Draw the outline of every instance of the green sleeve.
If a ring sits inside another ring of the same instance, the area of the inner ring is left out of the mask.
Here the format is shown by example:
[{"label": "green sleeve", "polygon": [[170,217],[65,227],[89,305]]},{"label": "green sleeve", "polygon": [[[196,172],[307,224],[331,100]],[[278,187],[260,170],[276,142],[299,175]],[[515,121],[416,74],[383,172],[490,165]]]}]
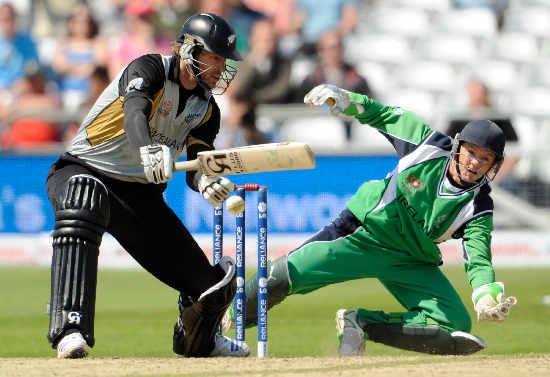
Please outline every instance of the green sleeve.
[{"label": "green sleeve", "polygon": [[485,215],[471,220],[465,227],[463,238],[463,246],[465,255],[465,268],[470,284],[473,289],[485,284],[491,283],[495,281],[495,275],[492,264],[491,257],[491,234],[493,227],[493,220],[492,215]]},{"label": "green sleeve", "polygon": [[426,139],[432,130],[419,116],[412,112],[398,107],[384,105],[364,95],[357,93],[349,93],[353,102],[363,105],[365,110],[359,114],[353,114],[353,108],[352,111],[347,110],[355,106],[351,106],[343,113],[347,115],[354,115],[359,122],[363,124],[367,124],[383,133],[406,142],[417,145]]}]

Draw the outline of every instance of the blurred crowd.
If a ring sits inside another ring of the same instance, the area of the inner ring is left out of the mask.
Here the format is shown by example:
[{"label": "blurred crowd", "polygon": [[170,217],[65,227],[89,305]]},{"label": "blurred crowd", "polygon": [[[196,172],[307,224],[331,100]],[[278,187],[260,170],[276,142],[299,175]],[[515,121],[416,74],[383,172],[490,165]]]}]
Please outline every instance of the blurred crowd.
[{"label": "blurred crowd", "polygon": [[[217,99],[221,109],[223,126],[217,147],[230,147],[304,136],[304,130],[293,134],[292,124],[283,124],[279,115],[266,122],[266,107],[283,114],[286,105],[300,103],[308,90],[319,83],[328,82],[347,89],[364,93],[385,103],[411,108],[423,116],[435,128],[454,135],[468,119],[483,117],[494,119],[503,127],[511,144],[537,149],[539,126],[547,121],[547,103],[539,105],[541,99],[550,98],[550,74],[538,73],[533,67],[550,61],[550,2],[545,0],[161,0],[0,0],[0,151],[29,150],[40,151],[58,147],[70,139],[89,108],[104,89],[126,64],[144,53],[171,54],[172,42],[183,21],[196,11],[213,12],[227,19],[236,31],[239,51],[245,57],[228,92]],[[334,149],[345,150],[375,141],[371,133],[356,130],[352,122],[340,122],[337,126],[310,122],[309,135],[322,134]],[[520,172],[512,175],[503,174],[503,185],[516,193],[520,191],[519,176],[524,183],[533,177],[542,180],[534,164],[510,157],[504,170]],[[518,87],[543,90],[523,98],[532,106],[516,117]],[[529,56],[529,46],[524,46],[520,36],[534,41],[536,51]],[[497,48],[504,37],[508,38],[508,58]],[[519,9],[536,15],[522,25]],[[455,16],[459,13],[469,15],[466,22]],[[439,51],[437,36],[444,40]],[[487,74],[480,69],[488,65]]]}]

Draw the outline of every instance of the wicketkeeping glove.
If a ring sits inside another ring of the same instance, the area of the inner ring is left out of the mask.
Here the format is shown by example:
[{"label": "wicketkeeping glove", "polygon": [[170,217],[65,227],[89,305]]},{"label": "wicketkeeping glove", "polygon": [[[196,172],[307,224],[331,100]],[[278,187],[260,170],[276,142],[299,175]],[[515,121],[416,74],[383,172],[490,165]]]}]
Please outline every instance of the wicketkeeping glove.
[{"label": "wicketkeeping glove", "polygon": [[165,145],[157,144],[151,144],[153,145],[142,146],[139,150],[142,163],[144,170],[145,176],[148,182],[158,184],[163,183],[172,178],[173,167],[173,163],[169,147]]},{"label": "wicketkeeping glove", "polygon": [[329,106],[331,113],[336,114],[342,114],[352,116],[357,115],[363,112],[364,108],[362,104],[355,102],[351,95],[351,92],[330,84],[322,84],[315,87],[305,95],[303,103],[320,107],[325,106]]},{"label": "wicketkeeping glove", "polygon": [[201,194],[206,201],[214,208],[220,206],[234,189],[234,184],[230,180],[226,178],[221,176],[215,177],[209,177],[203,174],[200,178],[198,184],[198,189]]},{"label": "wicketkeeping glove", "polygon": [[486,284],[475,289],[472,294],[472,299],[477,315],[478,321],[500,321],[505,319],[508,315],[512,307],[517,303],[517,299],[513,296],[507,297],[504,292],[504,284],[501,282],[496,282],[492,283]]}]

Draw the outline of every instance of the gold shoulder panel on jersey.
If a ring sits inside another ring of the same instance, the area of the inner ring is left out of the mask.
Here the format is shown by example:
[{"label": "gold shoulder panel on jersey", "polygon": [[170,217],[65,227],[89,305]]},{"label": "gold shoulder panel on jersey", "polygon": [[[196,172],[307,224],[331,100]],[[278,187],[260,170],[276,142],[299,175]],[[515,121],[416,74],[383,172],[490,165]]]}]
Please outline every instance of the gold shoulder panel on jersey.
[{"label": "gold shoulder panel on jersey", "polygon": [[210,148],[212,148],[212,146],[200,139],[196,138],[192,136],[188,136],[186,143],[187,147],[188,147],[194,144],[199,144],[204,145]]},{"label": "gold shoulder panel on jersey", "polygon": [[157,111],[164,94],[165,88],[165,86],[163,86],[155,95],[154,99],[152,103],[152,109],[149,118],[150,121],[154,115]]},{"label": "gold shoulder panel on jersey", "polygon": [[123,121],[124,114],[123,109],[123,97],[120,96],[103,109],[86,128],[87,140],[91,146],[97,145],[124,134]]},{"label": "gold shoulder panel on jersey", "polygon": [[210,118],[212,114],[212,103],[209,103],[208,106],[208,108],[200,124],[203,124],[207,122]]},{"label": "gold shoulder panel on jersey", "polygon": [[[115,138],[125,133],[124,126],[124,112],[123,105],[124,97],[120,96],[102,110],[86,128],[87,140],[91,146],[97,145]],[[150,119],[158,107],[164,92],[164,86],[155,96],[152,107]]]}]

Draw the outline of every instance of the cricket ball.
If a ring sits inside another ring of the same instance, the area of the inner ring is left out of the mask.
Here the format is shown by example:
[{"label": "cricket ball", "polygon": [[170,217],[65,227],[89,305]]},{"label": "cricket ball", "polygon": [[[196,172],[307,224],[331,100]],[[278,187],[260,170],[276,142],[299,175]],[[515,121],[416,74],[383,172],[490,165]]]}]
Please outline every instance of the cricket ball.
[{"label": "cricket ball", "polygon": [[233,195],[235,196],[230,196],[226,201],[226,207],[232,214],[236,216],[241,214],[244,211],[245,207],[245,201],[239,196],[237,196]]}]

